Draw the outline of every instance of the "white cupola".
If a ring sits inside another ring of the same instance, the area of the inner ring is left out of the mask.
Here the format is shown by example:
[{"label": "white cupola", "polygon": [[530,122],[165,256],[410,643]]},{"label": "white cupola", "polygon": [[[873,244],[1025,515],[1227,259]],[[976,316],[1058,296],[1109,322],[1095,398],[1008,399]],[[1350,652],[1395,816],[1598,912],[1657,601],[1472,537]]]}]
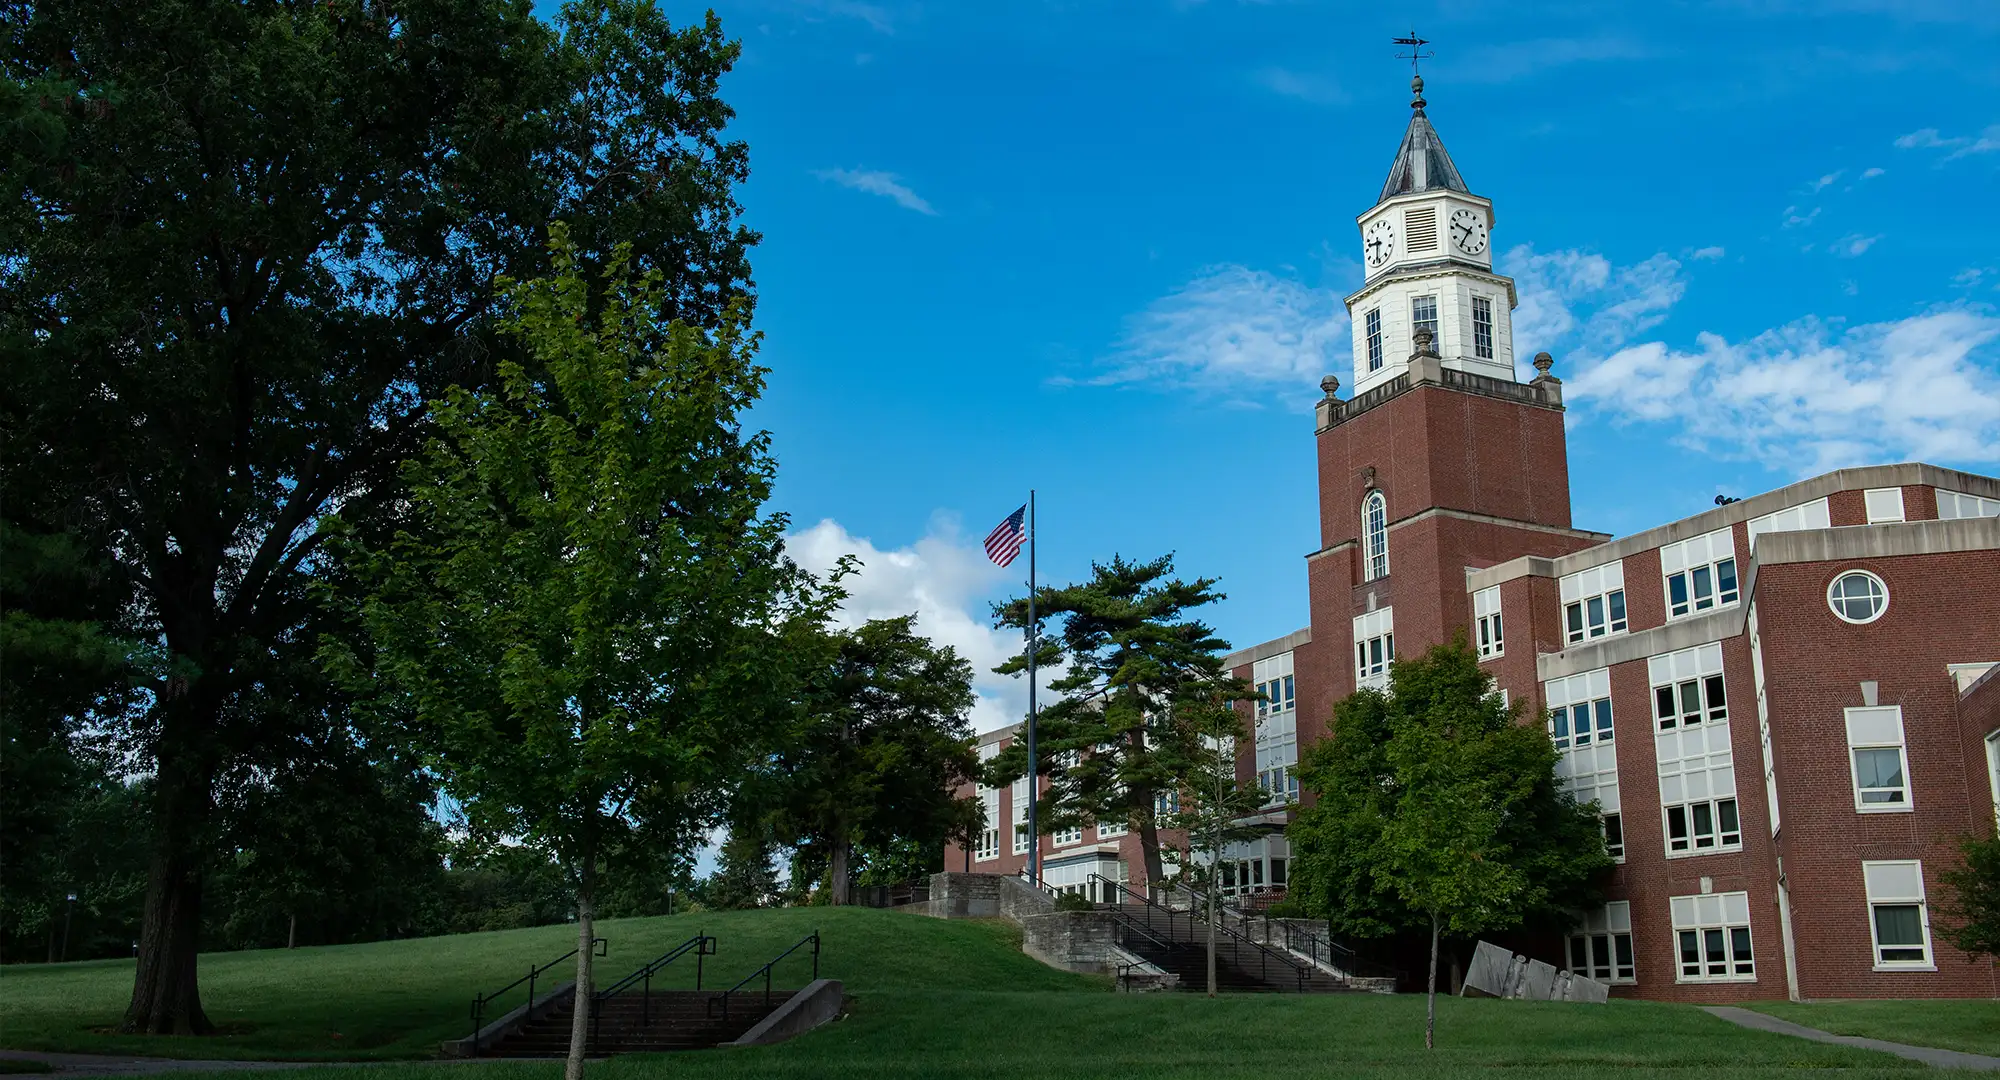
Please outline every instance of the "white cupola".
[{"label": "white cupola", "polygon": [[1354,394],[1359,395],[1403,373],[1415,348],[1418,330],[1431,331],[1431,348],[1446,367],[1513,382],[1515,378],[1510,323],[1517,296],[1512,280],[1492,271],[1492,202],[1470,192],[1426,114],[1422,77],[1413,78],[1412,116],[1377,204],[1357,218],[1366,283],[1345,300],[1353,323]]}]

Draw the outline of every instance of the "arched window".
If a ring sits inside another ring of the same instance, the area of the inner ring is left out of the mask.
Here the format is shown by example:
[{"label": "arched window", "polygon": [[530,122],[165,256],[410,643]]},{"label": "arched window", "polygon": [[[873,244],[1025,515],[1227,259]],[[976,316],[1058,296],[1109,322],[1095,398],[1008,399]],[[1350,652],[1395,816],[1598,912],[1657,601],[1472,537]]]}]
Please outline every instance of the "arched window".
[{"label": "arched window", "polygon": [[1366,563],[1364,580],[1373,580],[1387,575],[1389,571],[1387,532],[1386,499],[1380,490],[1369,493],[1364,501],[1362,514],[1363,522],[1363,544]]}]

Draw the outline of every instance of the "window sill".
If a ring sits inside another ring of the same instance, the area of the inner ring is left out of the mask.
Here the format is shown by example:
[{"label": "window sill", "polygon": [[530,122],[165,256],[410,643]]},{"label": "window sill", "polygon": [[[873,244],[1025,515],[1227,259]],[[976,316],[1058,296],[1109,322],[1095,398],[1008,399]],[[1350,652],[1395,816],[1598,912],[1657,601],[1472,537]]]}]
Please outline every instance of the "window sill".
[{"label": "window sill", "polygon": [[1914,813],[1914,806],[1909,804],[1889,806],[1872,804],[1867,806],[1856,806],[1856,812],[1862,814]]},{"label": "window sill", "polygon": [[1665,618],[1665,625],[1669,625],[1679,622],[1689,621],[1717,613],[1732,610],[1741,606],[1741,599],[1725,604],[1719,604],[1678,615],[1668,613]]},{"label": "window sill", "polygon": [[1722,854],[1740,854],[1743,850],[1740,844],[1696,851],[1680,852],[1668,852],[1665,857],[1671,860],[1687,859]]},{"label": "window sill", "polygon": [[1872,971],[1886,973],[1906,972],[1925,973],[1936,973],[1938,969],[1935,964],[1900,963],[1896,964],[1883,964],[1879,963],[1873,966]]},{"label": "window sill", "polygon": [[1677,976],[1675,980],[1676,984],[1694,985],[1709,984],[1740,983],[1754,983],[1758,981],[1756,975],[1736,975],[1732,976],[1703,976],[1699,977]]},{"label": "window sill", "polygon": [[1501,659],[1504,655],[1504,651],[1498,651],[1490,653],[1479,655],[1479,662],[1483,663],[1490,660]]}]

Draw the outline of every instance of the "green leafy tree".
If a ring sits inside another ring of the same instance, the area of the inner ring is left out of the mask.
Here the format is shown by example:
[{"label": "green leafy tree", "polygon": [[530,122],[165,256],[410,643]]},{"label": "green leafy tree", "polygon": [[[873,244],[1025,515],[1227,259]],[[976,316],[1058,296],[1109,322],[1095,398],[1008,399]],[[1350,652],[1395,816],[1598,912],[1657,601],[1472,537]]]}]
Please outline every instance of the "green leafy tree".
[{"label": "green leafy tree", "polygon": [[809,695],[800,727],[773,761],[779,795],[774,818],[778,839],[799,849],[793,874],[825,875],[833,905],[852,904],[856,874],[882,864],[908,864],[898,853],[909,846],[940,852],[949,837],[964,830],[964,813],[955,789],[975,775],[979,767],[968,716],[974,701],[971,667],[949,646],[939,647],[915,631],[915,615],[875,620],[830,635],[829,660]]},{"label": "green leafy tree", "polygon": [[1966,953],[2000,959],[2000,835],[1980,839],[1967,837],[1961,844],[1962,861],[1939,875],[1948,890],[1941,911],[1954,945]]},{"label": "green leafy tree", "polygon": [[787,670],[772,628],[824,618],[812,581],[781,556],[785,518],[762,513],[775,470],[764,435],[744,432],[739,418],[761,390],[764,371],[752,362],[755,341],[736,314],[714,333],[658,321],[664,298],[660,274],[637,274],[615,256],[602,289],[593,287],[560,225],[553,233],[554,276],[511,287],[509,332],[522,339],[535,366],[503,359],[495,393],[454,392],[436,411],[438,434],[410,467],[411,526],[375,553],[354,553],[373,588],[363,615],[376,647],[373,664],[335,649],[332,659],[356,688],[375,683],[391,708],[410,710],[431,741],[444,784],[481,823],[549,849],[571,877],[578,923],[577,1003],[567,1075],[580,1076],[589,1016],[590,952],[601,863],[626,820],[686,822],[720,805],[773,710]]},{"label": "green leafy tree", "polygon": [[1535,922],[1562,924],[1570,911],[1599,901],[1602,874],[1611,866],[1594,809],[1578,805],[1554,775],[1558,754],[1540,723],[1521,723],[1519,706],[1504,707],[1463,636],[1416,659],[1393,664],[1389,694],[1364,688],[1337,705],[1331,736],[1309,751],[1299,771],[1303,787],[1318,795],[1287,830],[1293,848],[1288,892],[1345,933],[1368,937],[1422,927],[1431,935],[1425,1046],[1432,1046],[1440,935],[1469,936]]},{"label": "green leafy tree", "polygon": [[570,0],[545,23],[521,0],[39,0],[6,6],[0,89],[0,395],[12,477],[76,477],[74,511],[104,540],[129,584],[139,640],[158,641],[166,654],[147,684],[149,708],[130,733],[149,775],[154,848],[127,1031],[207,1033],[196,973],[204,878],[219,850],[218,793],[289,736],[294,717],[242,706],[278,642],[312,638],[308,584],[322,563],[322,521],[334,506],[352,524],[398,507],[397,466],[422,443],[428,406],[453,384],[480,385],[521,343],[496,334],[496,277],[544,274],[548,222],[568,220],[578,258],[600,268],[622,244],[635,266],[660,272],[659,313],[712,329],[748,287],[747,247],[733,190],[747,173],[747,150],[721,133],[732,115],[716,88],[739,54],[714,19],[675,28],[650,0]]},{"label": "green leafy tree", "polygon": [[[1037,589],[1035,622],[1059,621],[1058,634],[1040,634],[1039,666],[1068,668],[1048,685],[1060,697],[1039,712],[1036,772],[1052,775],[1052,788],[1037,814],[1042,832],[1102,822],[1122,823],[1138,832],[1147,883],[1160,883],[1165,875],[1156,797],[1184,788],[1197,767],[1199,745],[1187,726],[1170,722],[1174,707],[1228,677],[1222,663],[1228,646],[1188,611],[1226,598],[1209,578],[1184,581],[1173,576],[1172,556],[1137,563],[1115,555],[1109,563],[1093,565],[1092,579],[1081,584]],[[990,765],[995,784],[1003,784],[1028,772],[1025,744],[1017,740]],[[1020,598],[994,609],[999,624],[1024,629],[1028,626],[1027,602]],[[1016,674],[1027,670],[1026,651],[995,669],[1000,674]]]},{"label": "green leafy tree", "polygon": [[1177,866],[1181,879],[1198,888],[1207,914],[1206,969],[1208,997],[1217,995],[1216,954],[1220,876],[1219,868],[1230,844],[1257,839],[1265,833],[1261,826],[1242,824],[1262,810],[1265,799],[1256,786],[1240,783],[1237,770],[1237,750],[1244,733],[1242,719],[1232,704],[1258,696],[1243,681],[1232,676],[1187,694],[1175,705],[1171,722],[1184,729],[1183,736],[1195,745],[1181,786],[1169,812],[1161,816],[1160,826],[1180,839],[1167,847],[1167,861]]},{"label": "green leafy tree", "polygon": [[739,910],[766,906],[779,892],[774,858],[775,845],[768,827],[759,821],[739,821],[731,824],[719,854],[718,869],[705,884],[702,897],[708,906],[722,910]]}]

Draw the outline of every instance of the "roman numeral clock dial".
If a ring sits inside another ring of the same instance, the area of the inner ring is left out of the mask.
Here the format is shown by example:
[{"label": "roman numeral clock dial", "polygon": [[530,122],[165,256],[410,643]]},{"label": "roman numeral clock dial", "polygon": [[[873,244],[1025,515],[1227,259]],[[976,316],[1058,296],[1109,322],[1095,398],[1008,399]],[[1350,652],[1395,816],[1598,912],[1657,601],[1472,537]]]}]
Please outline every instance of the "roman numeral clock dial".
[{"label": "roman numeral clock dial", "polygon": [[1485,251],[1487,246],[1487,227],[1480,215],[1470,209],[1460,208],[1450,216],[1450,232],[1455,248],[1468,255],[1477,255]]}]

